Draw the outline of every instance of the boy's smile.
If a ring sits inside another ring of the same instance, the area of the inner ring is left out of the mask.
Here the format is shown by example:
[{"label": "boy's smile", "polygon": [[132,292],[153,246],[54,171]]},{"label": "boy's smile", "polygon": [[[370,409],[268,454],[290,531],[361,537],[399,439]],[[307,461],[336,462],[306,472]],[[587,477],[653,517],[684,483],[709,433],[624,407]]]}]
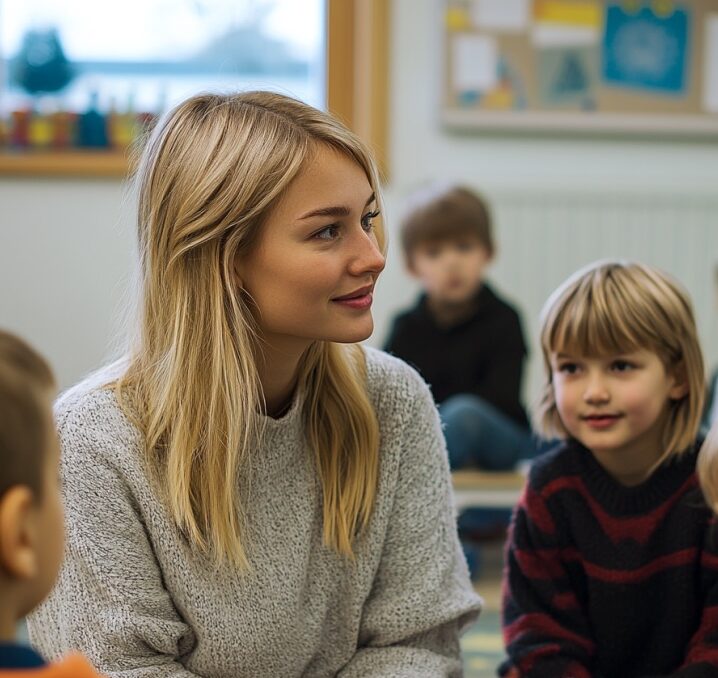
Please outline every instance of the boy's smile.
[{"label": "boy's smile", "polygon": [[551,357],[552,376],[556,403],[560,418],[569,435],[590,449],[606,470],[619,480],[629,481],[649,471],[663,453],[662,439],[670,400],[677,399],[685,395],[685,385],[677,382],[674,376],[668,373],[659,357],[650,350],[641,350],[623,355],[590,358],[563,353],[554,353]]}]

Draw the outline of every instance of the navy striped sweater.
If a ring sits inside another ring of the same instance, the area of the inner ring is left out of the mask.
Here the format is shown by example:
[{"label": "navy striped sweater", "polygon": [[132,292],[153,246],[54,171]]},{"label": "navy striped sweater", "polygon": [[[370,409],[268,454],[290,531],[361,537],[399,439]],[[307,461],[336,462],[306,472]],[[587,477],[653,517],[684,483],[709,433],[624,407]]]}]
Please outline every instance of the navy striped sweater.
[{"label": "navy striped sweater", "polygon": [[525,490],[514,515],[507,551],[503,587],[503,631],[508,657],[498,673],[511,678],[644,678],[662,676],[697,678],[718,677],[718,529],[700,494],[695,473],[696,449],[663,465],[643,484],[630,488],[620,485],[604,470],[589,451],[575,442],[568,442],[535,460]]}]

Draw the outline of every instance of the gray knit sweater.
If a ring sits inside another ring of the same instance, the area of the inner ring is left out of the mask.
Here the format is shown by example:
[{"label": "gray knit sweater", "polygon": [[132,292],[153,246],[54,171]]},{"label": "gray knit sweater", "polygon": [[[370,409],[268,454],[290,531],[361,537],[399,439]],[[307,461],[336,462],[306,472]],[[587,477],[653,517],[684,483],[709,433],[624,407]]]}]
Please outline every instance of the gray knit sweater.
[{"label": "gray knit sweater", "polygon": [[267,419],[266,439],[256,448],[251,465],[239,487],[248,508],[251,572],[247,575],[228,566],[217,571],[188,545],[150,484],[141,457],[141,435],[120,410],[112,391],[98,387],[112,375],[105,371],[73,388],[59,400],[56,410],[62,445],[62,463],[67,531],[66,560],[53,594],[29,619],[31,641],[52,658],[74,648],[85,653],[101,672],[122,678],[167,677],[383,677],[421,678],[461,675],[458,633],[479,614],[481,599],[473,593],[457,539],[446,452],[437,413],[428,389],[416,373],[399,360],[367,348],[369,391],[379,417],[381,436],[381,468],[376,505],[367,533],[358,543],[356,562],[350,563],[322,544],[321,488],[303,435],[300,395],[282,419]]}]

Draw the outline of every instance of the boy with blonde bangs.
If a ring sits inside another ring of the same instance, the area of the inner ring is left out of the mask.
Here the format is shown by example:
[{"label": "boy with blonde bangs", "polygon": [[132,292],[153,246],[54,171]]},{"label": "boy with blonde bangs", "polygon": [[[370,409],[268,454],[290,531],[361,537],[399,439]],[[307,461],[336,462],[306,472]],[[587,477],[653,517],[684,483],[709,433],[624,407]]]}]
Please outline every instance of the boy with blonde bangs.
[{"label": "boy with blonde bangs", "polygon": [[25,343],[6,332],[0,331],[0,499],[0,678],[91,678],[98,675],[82,657],[71,656],[58,663],[49,665],[31,648],[16,644],[15,635],[18,622],[41,602],[52,588],[61,563],[63,550],[63,513],[59,490],[59,444],[53,421],[51,404],[55,389],[54,377],[47,363]]},{"label": "boy with blonde bangs", "polygon": [[508,657],[499,674],[513,678],[646,678],[650,676],[697,678],[718,675],[718,542],[713,538],[711,512],[701,499],[696,477],[697,435],[704,399],[704,367],[691,305],[684,291],[664,273],[637,263],[599,262],[573,275],[554,292],[543,310],[541,340],[547,377],[539,413],[545,431],[565,441],[535,461],[524,493],[514,515],[507,552],[502,620]]}]

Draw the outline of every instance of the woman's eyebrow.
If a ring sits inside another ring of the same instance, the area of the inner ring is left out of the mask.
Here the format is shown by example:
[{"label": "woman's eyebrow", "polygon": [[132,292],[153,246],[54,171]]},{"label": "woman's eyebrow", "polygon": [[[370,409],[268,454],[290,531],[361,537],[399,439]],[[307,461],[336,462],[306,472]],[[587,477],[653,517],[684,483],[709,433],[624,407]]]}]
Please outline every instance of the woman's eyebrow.
[{"label": "woman's eyebrow", "polygon": [[[351,212],[350,208],[344,205],[338,205],[334,206],[329,206],[316,209],[306,213],[299,218],[299,220],[304,220],[313,217],[319,216],[342,217],[349,216]],[[375,199],[375,193],[372,193],[366,202],[365,207],[372,203]]]}]

